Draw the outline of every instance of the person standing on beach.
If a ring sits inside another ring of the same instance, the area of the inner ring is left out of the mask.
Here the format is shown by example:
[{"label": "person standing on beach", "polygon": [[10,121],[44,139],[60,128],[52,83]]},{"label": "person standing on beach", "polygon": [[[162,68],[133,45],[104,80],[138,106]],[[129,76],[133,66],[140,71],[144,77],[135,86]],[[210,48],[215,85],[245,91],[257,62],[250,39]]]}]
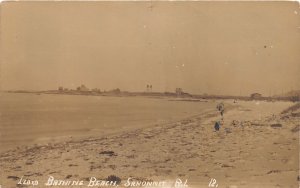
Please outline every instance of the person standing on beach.
[{"label": "person standing on beach", "polygon": [[222,102],[218,104],[217,107],[217,108],[221,115],[223,121],[224,108],[224,104]]},{"label": "person standing on beach", "polygon": [[222,102],[218,104],[217,107],[216,107],[219,112],[220,112],[221,116],[221,120],[220,121],[216,121],[214,125],[214,127],[215,131],[219,131],[220,128],[222,123],[223,123],[223,119],[224,109],[224,105]]},{"label": "person standing on beach", "polygon": [[215,130],[215,131],[219,131],[220,127],[220,123],[221,125],[220,121],[216,121],[214,126]]}]

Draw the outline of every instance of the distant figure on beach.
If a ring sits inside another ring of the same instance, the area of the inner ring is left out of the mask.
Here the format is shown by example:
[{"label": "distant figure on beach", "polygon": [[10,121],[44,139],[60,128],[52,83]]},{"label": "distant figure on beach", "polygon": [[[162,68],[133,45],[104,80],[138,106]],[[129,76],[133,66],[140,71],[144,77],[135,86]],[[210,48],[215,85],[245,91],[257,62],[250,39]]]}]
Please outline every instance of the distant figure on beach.
[{"label": "distant figure on beach", "polygon": [[219,131],[220,127],[220,121],[216,121],[215,124],[214,129],[215,127],[215,131]]},{"label": "distant figure on beach", "polygon": [[224,109],[224,104],[222,102],[218,104],[217,107],[217,108],[220,113],[223,119]]},{"label": "distant figure on beach", "polygon": [[220,112],[221,116],[221,121],[216,121],[214,126],[215,130],[215,131],[219,131],[220,130],[221,122],[222,121],[223,122],[224,107],[224,105],[222,102],[218,104],[217,107],[216,107],[219,112]]}]

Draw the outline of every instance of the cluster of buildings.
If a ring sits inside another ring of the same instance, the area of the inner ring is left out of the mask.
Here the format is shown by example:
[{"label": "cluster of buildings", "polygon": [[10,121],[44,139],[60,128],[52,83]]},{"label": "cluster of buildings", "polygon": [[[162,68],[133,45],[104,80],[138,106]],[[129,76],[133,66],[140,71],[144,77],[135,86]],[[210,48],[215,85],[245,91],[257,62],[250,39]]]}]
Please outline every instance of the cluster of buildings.
[{"label": "cluster of buildings", "polygon": [[62,87],[63,86],[58,87],[58,91],[61,92],[77,92],[92,93],[112,93],[116,94],[121,93],[121,90],[118,88],[108,91],[101,91],[100,89],[96,88],[90,89],[83,84],[82,85],[77,87],[76,90],[74,90]]},{"label": "cluster of buildings", "polygon": [[62,86],[58,87],[58,92],[61,93],[72,93],[76,94],[80,93],[89,94],[107,94],[118,95],[122,93],[122,94],[127,95],[153,95],[158,96],[165,95],[163,96],[183,97],[210,98],[231,99],[252,100],[283,100],[296,101],[300,101],[300,91],[296,91],[293,93],[289,94],[289,92],[287,96],[280,96],[266,97],[259,93],[253,93],[249,95],[251,96],[238,96],[240,97],[234,96],[227,96],[203,95],[192,95],[188,93],[184,92],[182,88],[176,88],[174,92],[154,92],[152,91],[153,87],[151,84],[147,84],[146,87],[146,91],[142,92],[130,92],[122,91],[118,88],[107,91],[102,91],[98,88],[90,89],[83,84],[79,86],[74,90],[62,87]]},{"label": "cluster of buildings", "polygon": [[62,87],[63,86],[58,87],[58,91],[61,92],[66,92],[71,91],[75,92],[73,91],[84,92],[99,92],[99,93],[101,92],[100,89],[96,88],[92,89],[87,88],[83,83],[82,85],[77,87],[76,90],[74,90]]},{"label": "cluster of buildings", "polygon": [[[75,89],[76,90],[62,87],[63,86],[58,87],[58,92],[63,93],[79,93],[77,92],[84,93],[103,93],[114,94],[127,93],[125,94],[131,93],[122,91],[118,88],[107,91],[102,91],[99,89],[98,88],[90,89],[83,84],[79,86]],[[149,94],[164,94],[178,96],[184,96],[188,94],[189,93],[185,93],[182,88],[176,88],[174,93],[164,92],[166,93],[154,92],[152,91],[153,87],[151,84],[147,84],[146,87],[146,91],[144,94],[148,93]],[[133,94],[137,94],[140,92],[131,92]],[[143,93],[142,91],[141,95]]]}]

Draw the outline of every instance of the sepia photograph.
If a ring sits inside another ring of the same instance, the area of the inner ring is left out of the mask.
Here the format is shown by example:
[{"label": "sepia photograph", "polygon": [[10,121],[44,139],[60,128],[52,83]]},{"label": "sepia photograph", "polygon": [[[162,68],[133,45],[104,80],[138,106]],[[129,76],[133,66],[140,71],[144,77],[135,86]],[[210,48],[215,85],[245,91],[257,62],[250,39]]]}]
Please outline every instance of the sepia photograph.
[{"label": "sepia photograph", "polygon": [[0,6],[0,188],[42,188],[53,187],[82,188],[87,187],[156,188],[299,188],[300,180],[299,170],[300,120],[300,4],[296,1],[74,1],[51,1],[1,1]]}]

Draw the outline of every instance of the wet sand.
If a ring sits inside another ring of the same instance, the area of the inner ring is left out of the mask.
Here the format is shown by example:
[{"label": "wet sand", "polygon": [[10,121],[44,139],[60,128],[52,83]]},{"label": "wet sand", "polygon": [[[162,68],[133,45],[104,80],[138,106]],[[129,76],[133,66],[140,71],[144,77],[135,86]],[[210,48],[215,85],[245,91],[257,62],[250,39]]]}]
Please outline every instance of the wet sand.
[{"label": "wet sand", "polygon": [[280,114],[293,103],[277,102],[239,102],[235,104],[230,101],[226,101],[225,108],[224,122],[219,132],[214,131],[213,125],[216,120],[220,120],[220,115],[216,110],[206,111],[200,115],[187,118],[172,123],[134,130],[107,136],[80,139],[62,140],[56,143],[43,144],[30,147],[21,147],[0,154],[1,174],[1,186],[6,187],[15,187],[21,177],[32,180],[39,180],[39,187],[44,187],[49,176],[62,180],[80,180],[84,182],[84,186],[63,186],[66,187],[87,187],[91,177],[105,180],[110,174],[119,177],[122,181],[119,187],[123,187],[130,176],[137,181],[166,181],[173,185],[174,181],[179,178],[183,181],[187,180],[188,187],[207,187],[211,179],[216,179],[218,187],[298,187],[299,161],[299,109],[290,110],[284,114]]}]

